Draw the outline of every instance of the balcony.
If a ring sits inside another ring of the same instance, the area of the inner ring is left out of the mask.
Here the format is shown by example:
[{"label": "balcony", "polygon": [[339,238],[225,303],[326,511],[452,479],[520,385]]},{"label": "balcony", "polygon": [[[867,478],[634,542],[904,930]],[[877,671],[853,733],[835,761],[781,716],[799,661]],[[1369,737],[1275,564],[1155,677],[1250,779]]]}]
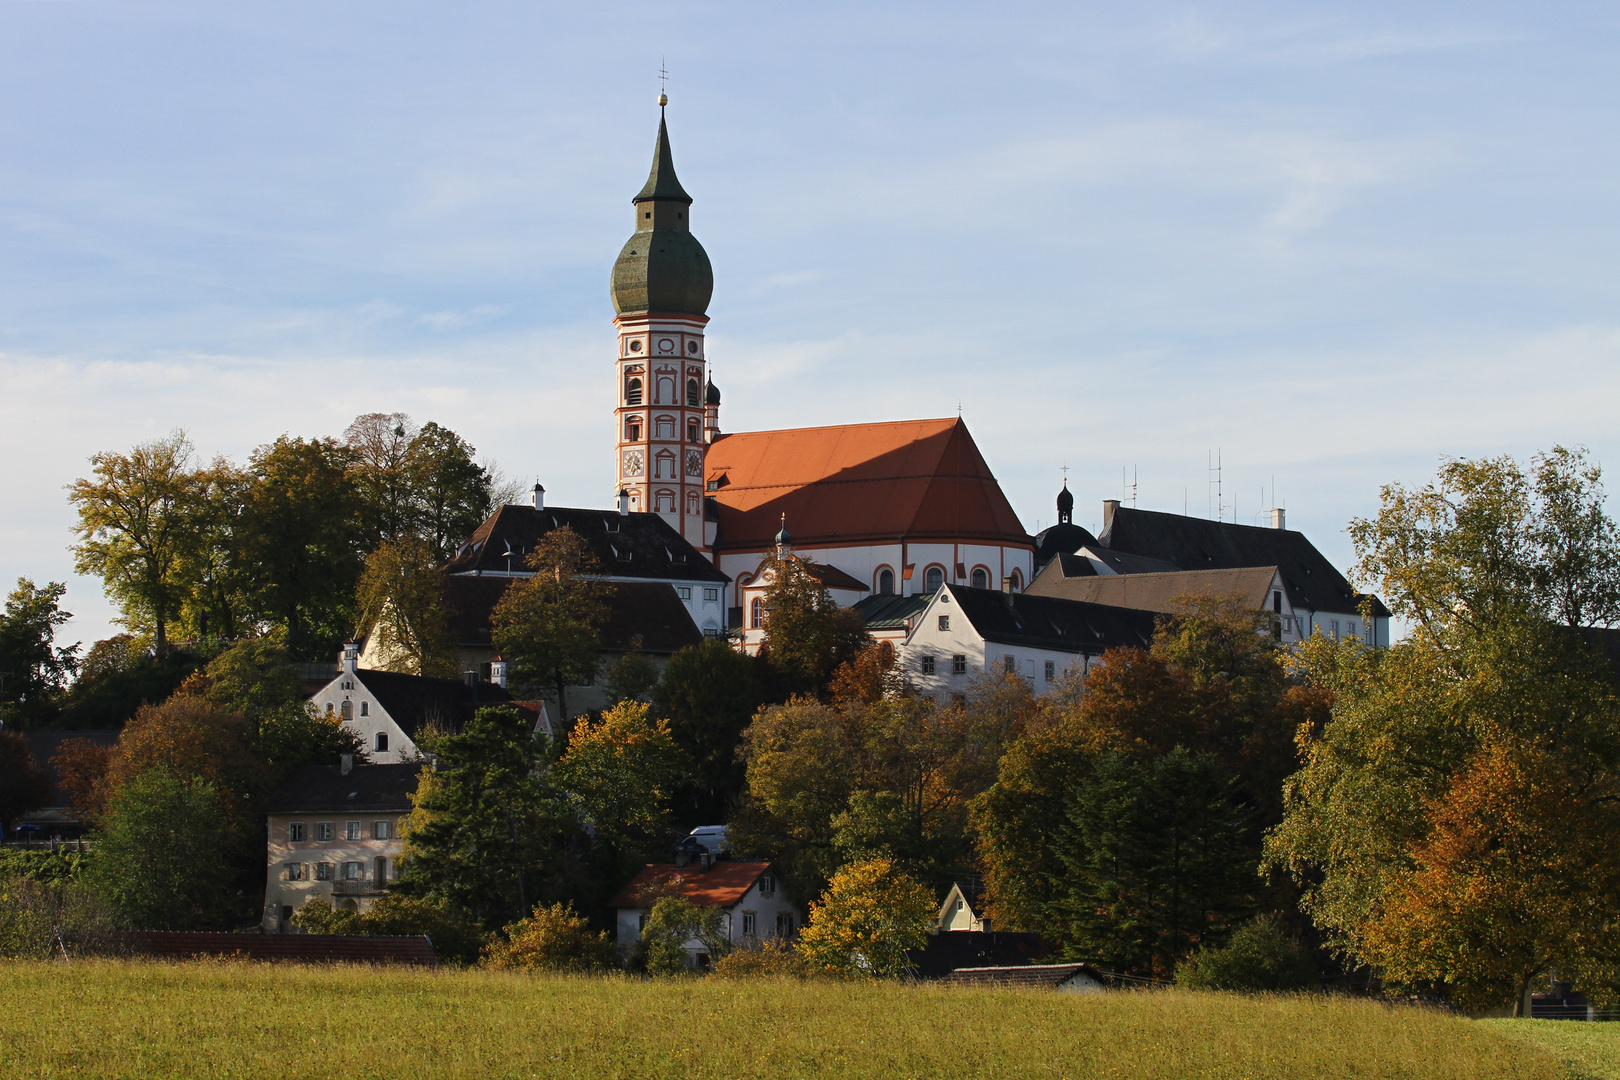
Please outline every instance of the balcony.
[{"label": "balcony", "polygon": [[374,882],[362,879],[339,879],[332,882],[333,895],[343,897],[354,897],[377,896],[384,895],[384,887]]}]

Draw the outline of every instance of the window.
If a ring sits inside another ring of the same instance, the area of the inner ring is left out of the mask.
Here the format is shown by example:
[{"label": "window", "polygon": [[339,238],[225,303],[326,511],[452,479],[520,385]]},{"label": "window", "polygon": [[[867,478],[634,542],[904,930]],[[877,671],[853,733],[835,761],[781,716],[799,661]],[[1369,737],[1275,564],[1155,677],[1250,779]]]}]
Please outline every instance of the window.
[{"label": "window", "polygon": [[386,820],[373,821],[372,834],[372,838],[376,840],[386,840],[390,838],[391,832],[391,823]]},{"label": "window", "polygon": [[760,894],[765,897],[773,897],[776,890],[776,883],[773,875],[769,874],[764,874],[759,880],[759,884]]},{"label": "window", "polygon": [[742,934],[746,937],[754,936],[756,932],[756,917],[755,913],[749,912],[744,912],[742,920]]},{"label": "window", "polygon": [[360,702],[360,715],[363,717],[369,715],[369,703],[364,701]]},{"label": "window", "polygon": [[318,881],[332,881],[332,876],[333,864],[326,862],[318,862],[315,866],[315,879]]},{"label": "window", "polygon": [[699,422],[695,419],[689,419],[687,423],[687,440],[691,443],[701,443],[701,431]]},{"label": "window", "polygon": [[386,732],[378,732],[375,737],[374,748],[375,752],[386,752],[388,749],[388,736]]},{"label": "window", "polygon": [[1282,603],[1283,593],[1279,590],[1273,592],[1273,609],[1274,613],[1281,614],[1283,610]]},{"label": "window", "polygon": [[1015,568],[1010,574],[1012,591],[1018,592],[1022,590],[1023,582],[1021,571]]},{"label": "window", "polygon": [[1011,655],[1004,656],[1004,669],[1007,674],[1016,674],[1017,667],[1016,658]]},{"label": "window", "polygon": [[952,656],[952,675],[963,675],[967,673],[967,663],[965,655],[957,654]]},{"label": "window", "polygon": [[304,823],[298,822],[288,824],[288,838],[289,842],[301,842],[305,840],[306,836],[306,827]]},{"label": "window", "polygon": [[937,592],[944,583],[944,568],[936,565],[927,568],[925,575],[925,592],[930,593]]},{"label": "window", "polygon": [[638,915],[638,931],[644,931],[649,919],[649,915],[646,913],[642,913]]},{"label": "window", "polygon": [[776,933],[778,937],[791,937],[794,931],[794,917],[792,913],[785,912],[776,914]]},{"label": "window", "polygon": [[[697,341],[687,341],[687,352],[690,354],[697,354],[699,347]],[[678,212],[678,218],[681,216]]]},{"label": "window", "polygon": [[717,603],[719,599],[719,592],[718,588],[704,588],[704,599],[705,603]]},{"label": "window", "polygon": [[763,606],[761,598],[754,598],[750,604],[750,626],[753,628],[761,628],[763,621]]},{"label": "window", "polygon": [[[627,381],[625,400],[628,406],[640,406],[643,402],[643,390],[641,378],[632,378]],[[632,348],[636,347],[637,343],[632,343]]]},{"label": "window", "polygon": [[702,403],[701,387],[697,379],[688,379],[686,386],[687,405],[694,408],[701,407]]},{"label": "window", "polygon": [[938,630],[942,632],[949,632],[950,628],[950,615],[942,614],[937,617]]},{"label": "window", "polygon": [[975,588],[989,588],[989,575],[987,570],[983,567],[975,567],[972,572],[971,577],[971,586]]},{"label": "window", "polygon": [[343,880],[348,881],[357,881],[361,880],[362,872],[362,863],[355,861],[343,863]]},{"label": "window", "polygon": [[892,595],[894,591],[894,572],[888,568],[883,568],[878,572],[876,592],[880,595]]},{"label": "window", "polygon": [[933,676],[936,672],[936,666],[935,657],[930,654],[925,654],[920,657],[920,674]]},{"label": "window", "polygon": [[388,879],[388,861],[386,857],[379,856],[374,859],[374,880],[378,886],[384,885]]},{"label": "window", "polygon": [[287,863],[287,880],[292,881],[302,881],[306,880],[306,864],[298,863]]},{"label": "window", "polygon": [[677,590],[680,600],[688,602],[691,600],[691,588],[688,586],[678,586]]},{"label": "window", "polygon": [[642,436],[642,425],[640,417],[631,417],[626,419],[625,432],[626,441],[639,442]]},{"label": "window", "polygon": [[355,841],[362,839],[362,822],[358,821],[350,821],[346,823],[346,840]]},{"label": "window", "polygon": [[331,841],[333,838],[333,823],[329,822],[318,822],[315,828],[317,841]]},{"label": "window", "polygon": [[1054,661],[1049,660],[1044,663],[1044,677],[1045,681],[1050,682],[1054,680],[1056,674]]},{"label": "window", "polygon": [[1330,636],[1335,640],[1339,638],[1340,634],[1340,623],[1338,619],[1330,620],[1329,626],[1330,630]]},{"label": "window", "polygon": [[1356,622],[1352,620],[1348,623],[1347,630],[1348,637],[1354,637],[1358,636]]}]

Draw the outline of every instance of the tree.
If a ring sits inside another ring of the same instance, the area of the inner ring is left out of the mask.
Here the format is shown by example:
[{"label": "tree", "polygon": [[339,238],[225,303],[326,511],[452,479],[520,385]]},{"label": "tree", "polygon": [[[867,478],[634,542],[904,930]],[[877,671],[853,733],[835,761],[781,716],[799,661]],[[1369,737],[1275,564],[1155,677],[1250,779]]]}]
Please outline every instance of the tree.
[{"label": "tree", "polygon": [[1223,938],[1237,919],[1251,909],[1257,882],[1254,851],[1240,845],[1246,823],[1233,801],[1230,781],[1209,755],[1195,755],[1180,747],[1154,759],[1112,751],[1095,762],[1085,783],[1072,795],[1067,822],[1056,837],[1055,852],[1065,869],[1054,908],[1064,923],[1068,954],[1134,973],[1166,977],[1195,945]]},{"label": "tree", "polygon": [[664,895],[653,903],[639,940],[636,960],[650,975],[679,975],[692,969],[692,956],[687,944],[696,941],[712,961],[725,957],[731,946],[726,931],[724,914],[719,908],[699,905],[679,895]]},{"label": "tree", "polygon": [[567,526],[545,534],[525,560],[535,575],[514,582],[504,593],[492,613],[494,643],[518,683],[547,688],[556,696],[559,717],[567,721],[566,687],[596,676],[601,644],[600,631],[608,616],[607,600],[612,586],[590,577],[598,572],[597,560],[584,539]]},{"label": "tree", "polygon": [[474,448],[454,432],[429,421],[409,443],[404,464],[412,499],[416,534],[440,562],[450,560],[458,545],[476,530],[492,509],[496,478],[492,471],[476,464]]},{"label": "tree", "polygon": [[[1436,482],[1415,493],[1387,486],[1377,518],[1352,523],[1359,580],[1382,588],[1395,614],[1410,621],[1414,632],[1385,651],[1320,641],[1309,643],[1298,658],[1300,676],[1333,695],[1331,720],[1300,732],[1304,767],[1289,781],[1285,817],[1267,840],[1268,862],[1289,872],[1303,887],[1302,904],[1335,952],[1356,963],[1386,965],[1393,980],[1446,979],[1469,1001],[1497,994],[1504,1005],[1519,978],[1511,969],[1536,952],[1559,957],[1560,970],[1603,973],[1612,963],[1613,912],[1603,904],[1547,907],[1533,937],[1505,909],[1534,895],[1578,897],[1604,865],[1585,862],[1583,831],[1571,834],[1565,859],[1538,845],[1550,823],[1577,812],[1587,829],[1613,830],[1604,810],[1584,815],[1586,801],[1606,808],[1620,778],[1620,701],[1612,666],[1577,622],[1609,620],[1609,524],[1601,520],[1601,478],[1576,455],[1560,450],[1541,458],[1531,479],[1509,459],[1448,462]],[[1470,831],[1455,814],[1469,805],[1501,816]],[[1421,895],[1444,880],[1468,892],[1455,898]],[[1535,806],[1508,812],[1526,790],[1536,792]]]},{"label": "tree", "polygon": [[404,413],[369,413],[356,417],[344,432],[343,445],[349,452],[349,471],[353,487],[363,506],[359,519],[361,549],[368,551],[415,536],[416,516],[407,459],[416,430],[414,422]]},{"label": "tree", "polygon": [[73,738],[62,741],[50,762],[58,778],[58,787],[68,796],[71,806],[81,811],[88,822],[94,824],[104,811],[109,792],[107,779],[111,761],[111,749],[84,738]]},{"label": "tree", "polygon": [[360,504],[349,470],[351,451],[329,439],[305,441],[284,436],[254,452],[238,533],[242,564],[249,568],[255,609],[264,621],[285,631],[287,645],[295,657],[304,659],[331,656],[353,625],[353,598],[362,567],[363,543],[357,509]]},{"label": "tree", "polygon": [[79,515],[75,531],[80,540],[73,548],[77,573],[102,577],[107,595],[121,606],[120,622],[136,631],[150,631],[159,658],[168,653],[168,628],[179,613],[189,589],[181,574],[188,548],[194,541],[194,522],[200,487],[191,444],[183,432],[177,431],[165,438],[136,446],[128,456],[102,452],[91,458],[94,480],[80,478],[71,485],[69,497]]},{"label": "tree", "polygon": [[571,813],[543,772],[550,755],[546,738],[535,734],[514,708],[483,707],[460,733],[439,737],[432,746],[438,768],[422,772],[406,834],[403,872],[396,886],[402,894],[449,901],[471,912],[479,923],[514,918],[529,910],[559,869],[562,843],[574,824]]},{"label": "tree", "polygon": [[555,783],[579,800],[584,819],[591,824],[596,843],[638,863],[664,842],[671,796],[686,771],[688,761],[672,738],[667,720],[651,718],[649,705],[625,701],[604,712],[597,723],[582,716],[570,732],[566,750],[552,771]]},{"label": "tree", "polygon": [[870,643],[862,617],[851,609],[840,608],[802,560],[790,555],[769,558],[759,572],[770,581],[763,596],[764,632],[760,651],[792,692],[822,696],[833,673]]},{"label": "tree", "polygon": [[661,672],[656,661],[642,653],[633,649],[620,656],[607,667],[602,682],[603,689],[611,706],[627,701],[635,702],[647,700],[658,688]]},{"label": "tree", "polygon": [[52,784],[49,776],[38,768],[26,739],[16,733],[0,731],[0,833],[6,833],[20,816],[45,805],[51,794]]},{"label": "tree", "polygon": [[220,917],[231,909],[229,898],[232,882],[215,870],[229,841],[225,810],[212,785],[201,779],[182,779],[160,766],[141,773],[123,784],[112,798],[96,839],[96,856],[88,873],[89,883],[139,929],[172,930],[219,924]]},{"label": "tree", "polygon": [[152,655],[145,640],[129,634],[121,634],[95,643],[81,662],[77,678],[59,699],[60,708],[51,725],[67,730],[120,728],[143,704],[164,701],[202,665],[202,659],[189,651],[173,649],[164,657]]},{"label": "tree", "polygon": [[52,697],[62,690],[77,668],[78,645],[57,648],[54,644],[56,630],[73,617],[60,609],[60,601],[66,591],[65,584],[52,582],[42,589],[26,578],[19,578],[16,587],[7,598],[4,613],[0,615],[0,721],[10,718],[36,720],[47,716]]},{"label": "tree", "polygon": [[242,470],[221,457],[194,474],[195,495],[187,522],[188,542],[183,546],[177,575],[184,588],[178,625],[207,652],[257,629],[257,616],[250,598],[250,569],[244,562],[239,531],[249,478]]},{"label": "tree", "polygon": [[854,656],[838,667],[829,679],[828,692],[830,702],[837,707],[855,704],[874,705],[888,697],[896,697],[907,691],[908,685],[904,671],[897,666],[895,649],[889,641],[868,643]]},{"label": "tree", "polygon": [[369,556],[358,584],[357,605],[359,611],[358,636],[376,635],[383,669],[411,674],[448,678],[457,676],[458,663],[450,627],[443,575],[437,570],[433,552],[419,539],[408,537],[386,542]]},{"label": "tree", "polygon": [[367,752],[360,737],[344,726],[340,717],[319,713],[307,699],[302,679],[290,660],[282,634],[275,633],[238,642],[211,660],[204,672],[187,684],[187,689],[223,709],[241,715],[253,729],[253,750],[267,767],[266,783],[272,786],[303,764],[335,762],[342,754],[353,754],[363,761]]},{"label": "tree", "polygon": [[708,638],[701,643],[684,647],[671,657],[652,696],[657,713],[669,719],[671,735],[694,763],[690,782],[678,798],[676,816],[681,823],[692,826],[726,820],[734,801],[742,792],[746,782],[745,767],[738,753],[744,731],[765,699],[758,674],[761,661],[735,649],[722,639]]},{"label": "tree", "polygon": [[897,869],[890,859],[881,857],[844,866],[835,874],[821,898],[810,905],[810,920],[800,936],[797,949],[810,968],[847,976],[899,976],[911,968],[907,952],[922,948],[927,940],[927,928],[937,909],[937,901],[929,890]]},{"label": "tree", "polygon": [[508,926],[499,934],[492,935],[485,947],[482,966],[497,970],[534,970],[585,973],[597,973],[612,970],[618,958],[618,950],[605,932],[591,930],[586,919],[576,914],[571,906],[559,903],[550,906],[536,905],[530,915]]},{"label": "tree", "polygon": [[221,806],[223,822],[238,836],[258,833],[252,806],[274,786],[275,779],[267,775],[262,758],[255,752],[255,728],[243,714],[216,705],[199,694],[178,693],[162,704],[143,706],[122,732],[109,772],[110,789],[115,793],[140,774],[160,769],[182,780],[199,779],[208,784],[212,797]]}]

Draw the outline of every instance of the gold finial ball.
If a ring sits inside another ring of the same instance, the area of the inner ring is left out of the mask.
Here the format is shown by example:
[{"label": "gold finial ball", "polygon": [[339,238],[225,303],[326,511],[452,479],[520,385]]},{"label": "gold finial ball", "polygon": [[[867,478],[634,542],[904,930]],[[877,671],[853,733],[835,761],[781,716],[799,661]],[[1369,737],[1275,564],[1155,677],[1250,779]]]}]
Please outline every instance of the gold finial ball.
[{"label": "gold finial ball", "polygon": [[657,103],[660,107],[666,106],[668,102],[668,98],[666,94],[661,92],[658,96]]}]

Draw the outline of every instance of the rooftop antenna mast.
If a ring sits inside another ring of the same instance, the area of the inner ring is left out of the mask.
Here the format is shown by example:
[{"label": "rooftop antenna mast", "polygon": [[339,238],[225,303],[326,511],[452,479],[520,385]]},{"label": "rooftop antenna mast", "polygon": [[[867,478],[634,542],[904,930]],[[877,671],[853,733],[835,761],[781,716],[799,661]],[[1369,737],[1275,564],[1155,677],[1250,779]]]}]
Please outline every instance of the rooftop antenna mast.
[{"label": "rooftop antenna mast", "polygon": [[1222,487],[1222,450],[1218,448],[1212,455],[1207,454],[1207,474],[1210,489],[1208,510],[1213,510],[1217,521],[1223,521],[1225,508]]},{"label": "rooftop antenna mast", "polygon": [[1134,464],[1130,469],[1129,478],[1127,483],[1125,467],[1122,466],[1122,502],[1128,502],[1131,507],[1135,508],[1137,504],[1137,468]]}]

